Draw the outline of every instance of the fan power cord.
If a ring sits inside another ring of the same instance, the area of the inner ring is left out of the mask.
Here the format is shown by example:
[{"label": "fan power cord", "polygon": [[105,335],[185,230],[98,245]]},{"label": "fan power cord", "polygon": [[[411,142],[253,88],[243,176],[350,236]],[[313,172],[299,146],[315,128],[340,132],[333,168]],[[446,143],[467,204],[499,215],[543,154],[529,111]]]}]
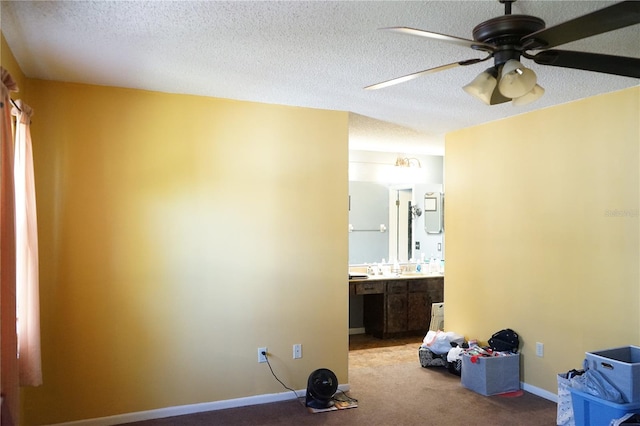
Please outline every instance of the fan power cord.
[{"label": "fan power cord", "polygon": [[[261,353],[265,358],[268,366],[273,376],[285,389],[289,390],[294,393],[298,402],[303,406],[306,406],[302,401],[303,397],[299,396],[295,390],[289,387],[284,383],[280,380],[274,372],[272,367],[269,361],[269,358],[267,352],[263,351]],[[349,396],[342,390],[338,388],[338,392],[340,392],[348,402],[352,402],[357,403],[358,401],[357,399]],[[332,400],[339,402],[344,401],[344,400],[336,396],[337,394],[332,397]]]},{"label": "fan power cord", "polygon": [[351,397],[345,393],[346,392],[338,388],[338,392],[339,392],[344,396],[345,400],[344,400],[340,397],[337,396],[337,394],[332,397],[333,400],[339,402],[346,401],[356,403],[359,401],[355,398]]},{"label": "fan power cord", "polygon": [[268,366],[273,376],[284,388],[293,392],[296,397],[296,400],[303,406],[305,406],[303,402],[301,400],[302,397],[299,396],[295,390],[289,387],[278,378],[274,372],[272,367],[269,361],[269,358],[267,352],[263,351],[261,353],[265,358]]}]

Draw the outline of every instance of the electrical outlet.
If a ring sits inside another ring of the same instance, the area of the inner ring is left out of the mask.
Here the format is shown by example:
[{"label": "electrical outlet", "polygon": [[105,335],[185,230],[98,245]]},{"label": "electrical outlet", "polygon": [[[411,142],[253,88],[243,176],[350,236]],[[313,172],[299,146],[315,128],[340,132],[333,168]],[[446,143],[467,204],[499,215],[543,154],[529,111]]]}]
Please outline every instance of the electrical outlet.
[{"label": "electrical outlet", "polygon": [[[259,347],[258,350],[258,362],[261,363],[267,362],[267,347]],[[264,356],[263,354],[264,352]]]},{"label": "electrical outlet", "polygon": [[537,342],[536,345],[536,356],[541,357],[543,357],[544,351],[544,347],[543,343]]},{"label": "electrical outlet", "polygon": [[415,244],[415,248],[416,250],[420,250],[420,241],[416,241]]},{"label": "electrical outlet", "polygon": [[293,347],[293,359],[297,359],[302,358],[302,345],[300,344],[294,344]]}]

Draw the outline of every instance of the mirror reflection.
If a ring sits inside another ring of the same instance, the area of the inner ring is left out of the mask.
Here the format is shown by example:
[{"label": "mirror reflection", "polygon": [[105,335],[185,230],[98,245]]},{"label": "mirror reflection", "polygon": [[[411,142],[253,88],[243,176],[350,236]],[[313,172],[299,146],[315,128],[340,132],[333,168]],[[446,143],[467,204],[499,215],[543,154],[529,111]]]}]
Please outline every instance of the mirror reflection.
[{"label": "mirror reflection", "polygon": [[440,198],[439,210],[433,211],[433,197],[441,197],[443,190],[443,156],[410,156],[394,153],[359,151],[351,151],[349,163],[349,265],[388,263],[406,263],[412,260],[435,258],[443,259],[444,245],[443,233],[429,228],[435,214],[442,214],[442,202]]}]

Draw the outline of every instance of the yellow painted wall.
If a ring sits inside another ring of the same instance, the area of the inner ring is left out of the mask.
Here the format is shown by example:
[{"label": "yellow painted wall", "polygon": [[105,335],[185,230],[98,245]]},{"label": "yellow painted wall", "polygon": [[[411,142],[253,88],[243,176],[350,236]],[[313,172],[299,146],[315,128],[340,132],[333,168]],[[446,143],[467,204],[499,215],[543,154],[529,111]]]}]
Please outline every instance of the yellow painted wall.
[{"label": "yellow painted wall", "polygon": [[[257,363],[257,347],[268,346],[272,366],[282,380],[293,389],[305,389],[309,373],[320,366],[334,370],[341,384],[347,382],[348,334],[347,244],[348,182],[348,113],[114,88],[28,80],[29,101],[36,113],[32,130],[38,205],[44,386],[23,390],[24,425],[38,425],[287,391],[273,378],[267,365]],[[292,344],[303,344],[303,359],[292,360]]]},{"label": "yellow painted wall", "polygon": [[[520,334],[522,357],[521,381],[555,393],[557,373],[580,367],[587,351],[640,343],[640,255],[639,242],[640,88],[635,88],[586,99],[447,134],[445,156],[446,208],[445,212],[447,277],[445,289],[448,328],[486,342],[493,332],[510,326]],[[535,357],[535,342],[544,343],[544,357]]]}]

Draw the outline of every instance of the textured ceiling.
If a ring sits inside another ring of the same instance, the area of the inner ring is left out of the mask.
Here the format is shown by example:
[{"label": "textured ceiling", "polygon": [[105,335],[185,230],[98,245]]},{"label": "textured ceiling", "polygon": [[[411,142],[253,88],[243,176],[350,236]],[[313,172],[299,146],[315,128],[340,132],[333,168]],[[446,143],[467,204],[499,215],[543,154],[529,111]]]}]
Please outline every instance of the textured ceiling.
[{"label": "textured ceiling", "polygon": [[[389,26],[408,26],[470,39],[474,25],[505,12],[498,0],[470,1],[295,1],[289,2],[199,1],[43,1],[2,1],[1,30],[26,76],[35,78],[104,85],[346,111],[351,112],[350,148],[421,154],[443,154],[443,135],[450,131],[639,84],[639,79],[538,65],[523,59],[538,75],[539,84],[547,90],[543,98],[522,108],[506,104],[489,107],[470,97],[460,89],[486,67],[486,63],[452,69],[377,91],[363,91],[364,86],[421,70],[483,55],[470,49],[438,41],[377,30]],[[610,5],[611,1],[518,1],[513,6],[513,13],[539,16],[550,26]],[[560,48],[636,57],[640,57],[640,24],[564,45]]]}]

